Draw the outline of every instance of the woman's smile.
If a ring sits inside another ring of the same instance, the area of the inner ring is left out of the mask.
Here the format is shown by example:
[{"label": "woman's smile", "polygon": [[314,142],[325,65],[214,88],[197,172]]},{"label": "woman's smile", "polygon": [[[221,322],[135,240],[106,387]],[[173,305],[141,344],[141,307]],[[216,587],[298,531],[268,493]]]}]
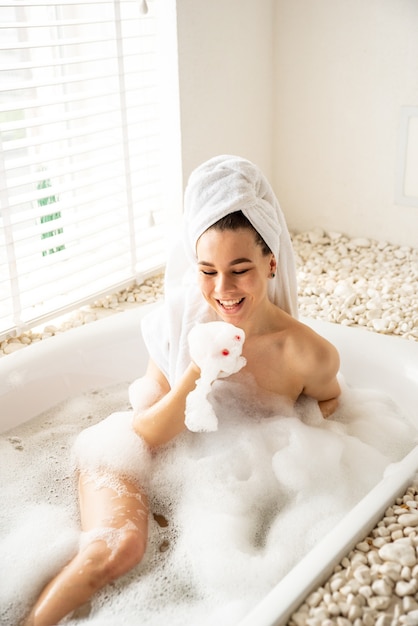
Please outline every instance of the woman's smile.
[{"label": "woman's smile", "polygon": [[244,328],[251,319],[254,323],[257,317],[264,311],[264,306],[259,306],[268,302],[267,289],[268,280],[272,270],[272,262],[275,268],[274,256],[270,254],[266,255],[256,240],[251,230],[241,228],[237,230],[219,231],[215,229],[208,229],[199,239],[197,245],[197,251],[199,274],[199,285],[203,296],[214,311],[224,320]]},{"label": "woman's smile", "polygon": [[229,300],[223,300],[219,299],[217,300],[220,306],[227,312],[236,312],[239,308],[240,306],[243,302],[245,298],[239,298],[241,299]]}]

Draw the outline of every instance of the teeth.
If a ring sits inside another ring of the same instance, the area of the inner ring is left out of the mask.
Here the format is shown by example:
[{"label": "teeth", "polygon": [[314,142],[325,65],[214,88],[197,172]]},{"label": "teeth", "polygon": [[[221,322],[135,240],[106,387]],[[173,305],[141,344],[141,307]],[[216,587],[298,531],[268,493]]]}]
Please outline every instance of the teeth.
[{"label": "teeth", "polygon": [[239,300],[230,300],[226,301],[222,300],[219,300],[220,304],[225,307],[231,307],[241,302],[241,299],[237,299]]}]

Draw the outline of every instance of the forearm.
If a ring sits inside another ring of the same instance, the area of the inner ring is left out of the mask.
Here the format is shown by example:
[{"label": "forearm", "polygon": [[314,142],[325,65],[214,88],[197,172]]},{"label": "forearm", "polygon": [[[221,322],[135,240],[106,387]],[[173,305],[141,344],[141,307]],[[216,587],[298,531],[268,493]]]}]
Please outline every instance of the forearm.
[{"label": "forearm", "polygon": [[185,413],[186,399],[188,395],[195,387],[196,383],[200,376],[200,371],[194,363],[191,363],[177,384],[165,395],[152,406],[143,410],[135,416],[133,424],[135,432],[152,448],[165,444],[185,429],[184,419]]},{"label": "forearm", "polygon": [[337,377],[335,376],[328,384],[322,392],[321,396],[317,397],[319,407],[321,411],[324,418],[330,417],[335,411],[338,407],[341,390]]},{"label": "forearm", "polygon": [[339,401],[338,397],[334,397],[326,400],[321,401],[317,401],[322,414],[325,419],[329,417],[335,412],[338,407]]}]

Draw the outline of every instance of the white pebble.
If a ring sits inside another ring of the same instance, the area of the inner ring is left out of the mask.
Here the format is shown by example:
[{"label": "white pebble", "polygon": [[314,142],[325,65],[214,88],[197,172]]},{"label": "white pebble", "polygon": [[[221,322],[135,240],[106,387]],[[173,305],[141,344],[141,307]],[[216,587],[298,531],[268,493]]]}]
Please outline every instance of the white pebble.
[{"label": "white pebble", "polygon": [[304,626],[307,624],[307,620],[309,616],[307,612],[305,612],[299,611],[301,612],[297,612],[292,615],[292,620],[296,626]]},{"label": "white pebble", "polygon": [[336,616],[340,615],[340,609],[338,604],[334,602],[328,605],[327,608],[328,611],[331,616]]},{"label": "white pebble", "polygon": [[378,611],[385,610],[388,608],[391,602],[391,597],[389,596],[373,596],[369,598],[368,599],[368,605],[373,609]]},{"label": "white pebble", "polygon": [[350,620],[344,617],[340,616],[338,616],[336,622],[337,622],[337,626],[352,626],[352,624]]},{"label": "white pebble", "polygon": [[380,537],[375,537],[372,542],[374,547],[379,548],[381,547],[388,542],[389,538],[388,537],[378,536]]},{"label": "white pebble", "polygon": [[363,248],[369,248],[371,244],[370,240],[366,238],[362,238],[358,237],[360,238],[354,238],[349,241],[347,245],[348,249]]},{"label": "white pebble", "polygon": [[338,591],[343,585],[345,581],[343,577],[338,575],[330,581],[330,587],[331,591]]},{"label": "white pebble", "polygon": [[412,596],[416,593],[418,586],[417,580],[413,580],[407,581],[401,580],[396,583],[395,592],[398,596],[402,598],[405,596]]},{"label": "white pebble", "polygon": [[361,552],[354,552],[354,553],[351,558],[351,562],[353,566],[357,566],[360,564],[366,564],[366,566],[368,562],[365,554]]},{"label": "white pebble", "polygon": [[370,565],[372,566],[377,565],[381,565],[382,561],[377,552],[378,551],[372,550],[367,555],[367,559]]},{"label": "white pebble", "polygon": [[400,529],[392,532],[391,537],[393,541],[395,541],[403,538],[404,534],[404,531]]},{"label": "white pebble", "polygon": [[384,332],[388,330],[389,326],[389,322],[387,319],[379,318],[377,319],[373,319],[372,318],[371,323],[375,331],[380,332]]},{"label": "white pebble", "polygon": [[307,233],[308,239],[311,244],[316,244],[320,242],[323,238],[325,233],[323,229],[318,227],[313,229]]},{"label": "white pebble", "polygon": [[417,611],[413,611],[402,617],[401,625],[405,626],[418,626],[418,609]]},{"label": "white pebble", "polygon": [[375,616],[369,613],[364,613],[363,616],[363,623],[362,621],[363,626],[375,626]]},{"label": "white pebble", "polygon": [[322,595],[320,592],[316,591],[309,595],[307,599],[306,598],[306,602],[310,607],[314,607],[318,606],[322,599]]},{"label": "white pebble", "polygon": [[380,567],[380,573],[387,576],[395,582],[399,581],[401,577],[400,571],[401,573],[402,566],[398,563],[390,561],[385,561]]},{"label": "white pebble", "polygon": [[361,566],[355,569],[353,574],[355,579],[361,583],[361,584],[368,585],[371,583],[371,575],[370,568],[366,566]]},{"label": "white pebble", "polygon": [[362,610],[360,606],[354,604],[350,606],[348,613],[348,619],[352,622],[356,619],[361,617],[362,613]]},{"label": "white pebble", "polygon": [[373,594],[372,590],[370,586],[371,585],[363,585],[363,586],[359,588],[359,593],[367,599],[369,599]]},{"label": "white pebble", "polygon": [[415,550],[409,542],[405,543],[406,540],[400,540],[386,544],[379,549],[379,556],[385,561],[393,561],[398,562],[402,565],[414,566],[416,563],[416,559]]},{"label": "white pebble", "polygon": [[412,611],[417,611],[418,609],[418,602],[413,597],[409,596],[404,596],[402,602],[404,612],[408,613]]},{"label": "white pebble", "polygon": [[407,513],[400,515],[398,519],[399,524],[400,524],[405,527],[409,526],[413,527],[418,526],[418,513]]},{"label": "white pebble", "polygon": [[373,582],[371,586],[372,590],[376,595],[381,596],[387,596],[391,594],[392,592],[392,587],[389,583],[382,579],[378,579]]},{"label": "white pebble", "polygon": [[323,622],[323,619],[319,617],[309,617],[306,621],[306,626],[322,626]]},{"label": "white pebble", "polygon": [[315,619],[324,620],[328,617],[327,610],[323,607],[316,607],[318,608],[314,608],[310,611]]},{"label": "white pebble", "polygon": [[[349,584],[344,584],[340,589],[339,591],[344,598],[347,599],[350,594],[352,594],[352,590]],[[348,577],[348,572],[347,575]]]},{"label": "white pebble", "polygon": [[84,315],[84,323],[87,324],[97,320],[97,315],[92,313],[88,313]]},{"label": "white pebble", "polygon": [[346,296],[344,297],[350,296],[353,292],[353,288],[345,281],[339,281],[335,287],[334,291],[334,295],[341,296]]},{"label": "white pebble", "polygon": [[392,616],[383,614],[378,616],[375,626],[393,626],[393,623]]},{"label": "white pebble", "polygon": [[3,350],[4,354],[11,354],[25,347],[25,344],[23,344],[19,342],[12,342],[10,343],[6,343],[6,346],[5,344],[2,350]]}]

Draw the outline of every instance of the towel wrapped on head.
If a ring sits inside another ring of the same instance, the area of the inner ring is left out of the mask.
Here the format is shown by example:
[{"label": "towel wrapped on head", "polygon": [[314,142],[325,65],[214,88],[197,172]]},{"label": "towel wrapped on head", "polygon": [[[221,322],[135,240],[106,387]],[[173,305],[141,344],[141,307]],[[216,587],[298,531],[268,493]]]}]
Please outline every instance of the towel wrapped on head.
[{"label": "towel wrapped on head", "polygon": [[269,280],[269,299],[292,316],[297,317],[297,289],[295,264],[290,237],[282,211],[269,183],[256,165],[243,158],[230,155],[221,155],[208,160],[191,173],[185,193],[185,203],[182,240],[175,242],[167,262],[165,277],[165,302],[159,311],[154,311],[143,320],[142,331],[150,356],[165,375],[172,386],[183,373],[191,360],[189,349],[188,336],[195,324],[215,321],[219,319],[203,298],[199,289],[196,256],[196,245],[199,238],[206,230],[220,219],[236,211],[241,211],[261,236],[276,258],[277,270],[275,278]]},{"label": "towel wrapped on head", "polygon": [[297,318],[297,287],[292,244],[283,213],[269,183],[257,166],[245,159],[233,156],[221,155],[204,163],[191,173],[185,193],[184,232],[185,249],[191,263],[196,263],[196,245],[199,238],[208,228],[230,213],[241,211],[260,235],[275,256],[277,263],[277,272],[275,280],[269,282],[269,297],[278,306]]}]

